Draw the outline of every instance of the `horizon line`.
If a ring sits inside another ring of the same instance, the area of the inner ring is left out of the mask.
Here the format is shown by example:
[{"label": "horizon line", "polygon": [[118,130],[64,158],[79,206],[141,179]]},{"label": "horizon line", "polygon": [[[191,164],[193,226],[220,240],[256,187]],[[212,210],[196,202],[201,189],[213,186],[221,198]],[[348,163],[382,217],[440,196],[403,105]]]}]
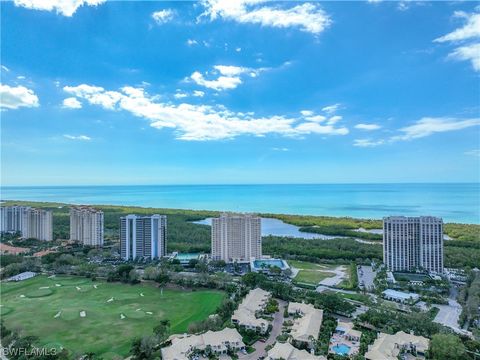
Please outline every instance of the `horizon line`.
[{"label": "horizon line", "polygon": [[416,182],[318,182],[304,183],[300,182],[290,183],[187,183],[175,184],[171,183],[159,184],[73,184],[63,185],[59,184],[39,185],[32,184],[28,185],[4,185],[0,184],[0,188],[17,188],[40,187],[111,187],[134,186],[266,186],[273,185],[277,186],[280,185],[284,186],[293,185],[413,185],[436,184],[476,184],[480,185],[480,182],[468,181],[457,181],[451,182],[443,181],[418,181]]}]

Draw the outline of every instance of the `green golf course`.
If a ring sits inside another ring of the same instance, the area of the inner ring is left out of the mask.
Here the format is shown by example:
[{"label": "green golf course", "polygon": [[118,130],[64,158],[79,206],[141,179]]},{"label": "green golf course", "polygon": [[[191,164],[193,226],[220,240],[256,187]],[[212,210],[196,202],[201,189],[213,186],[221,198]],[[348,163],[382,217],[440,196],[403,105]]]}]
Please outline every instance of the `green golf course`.
[{"label": "green golf course", "polygon": [[2,305],[0,309],[1,316],[7,328],[20,329],[24,335],[33,335],[38,337],[40,346],[66,348],[74,354],[82,354],[86,352],[92,352],[106,359],[114,359],[128,354],[133,339],[144,335],[151,334],[154,326],[164,319],[170,320],[172,333],[182,333],[187,331],[189,323],[205,319],[216,310],[224,298],[224,293],[212,290],[187,291],[175,290],[161,290],[153,285],[147,284],[132,285],[94,281],[80,277],[58,276],[51,278],[44,276],[37,277],[19,282],[1,283]]}]

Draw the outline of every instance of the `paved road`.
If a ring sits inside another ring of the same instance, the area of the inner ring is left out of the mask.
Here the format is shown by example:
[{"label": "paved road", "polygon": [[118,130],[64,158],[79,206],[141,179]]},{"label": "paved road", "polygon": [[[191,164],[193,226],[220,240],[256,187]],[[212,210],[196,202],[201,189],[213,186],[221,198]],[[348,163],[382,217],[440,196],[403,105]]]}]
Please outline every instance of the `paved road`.
[{"label": "paved road", "polygon": [[262,356],[266,356],[266,352],[265,350],[266,346],[271,345],[275,342],[277,337],[281,332],[284,319],[284,310],[286,305],[286,301],[278,300],[279,304],[279,311],[274,315],[274,319],[272,322],[272,329],[269,337],[265,343],[258,341],[252,346],[256,349],[253,353],[245,355],[239,356],[239,359],[244,360],[257,360]]}]

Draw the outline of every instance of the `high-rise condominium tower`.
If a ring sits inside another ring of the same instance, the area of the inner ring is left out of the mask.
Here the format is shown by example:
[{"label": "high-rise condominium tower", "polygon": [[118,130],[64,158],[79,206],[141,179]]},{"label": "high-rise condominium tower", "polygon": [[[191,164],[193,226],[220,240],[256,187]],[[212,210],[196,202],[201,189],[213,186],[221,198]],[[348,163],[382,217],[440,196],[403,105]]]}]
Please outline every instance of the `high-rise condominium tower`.
[{"label": "high-rise condominium tower", "polygon": [[383,252],[384,262],[389,270],[394,271],[412,271],[416,269],[422,269],[433,272],[439,273],[443,273],[443,219],[429,216],[415,217],[392,216],[383,218]]},{"label": "high-rise condominium tower", "polygon": [[23,238],[33,238],[44,241],[50,241],[53,239],[52,224],[52,212],[50,211],[28,207],[18,206],[10,206],[6,207],[0,207],[0,231],[11,232],[11,231],[20,232]]},{"label": "high-rise condominium tower", "polygon": [[103,246],[104,238],[104,212],[88,206],[78,206],[70,208],[70,240],[80,241],[83,245],[96,246]]},{"label": "high-rise condominium tower", "polygon": [[211,248],[211,255],[213,260],[223,260],[226,262],[249,262],[251,258],[262,258],[261,225],[261,218],[257,216],[249,214],[236,214],[224,213],[218,218],[212,219],[212,230],[211,237],[212,241]]},{"label": "high-rise condominium tower", "polygon": [[159,258],[166,255],[166,249],[167,241],[166,237],[167,219],[165,215],[140,216],[134,215],[129,215],[121,218],[121,229],[120,233],[121,247],[121,257],[125,260],[131,260],[141,258],[147,258],[152,259]]}]

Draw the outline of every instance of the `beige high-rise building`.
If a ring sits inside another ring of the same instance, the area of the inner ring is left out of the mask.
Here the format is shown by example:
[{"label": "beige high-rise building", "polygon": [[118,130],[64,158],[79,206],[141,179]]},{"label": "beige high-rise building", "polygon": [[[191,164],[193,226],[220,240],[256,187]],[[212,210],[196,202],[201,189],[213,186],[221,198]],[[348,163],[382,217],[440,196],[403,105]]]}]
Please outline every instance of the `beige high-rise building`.
[{"label": "beige high-rise building", "polygon": [[79,241],[84,245],[95,246],[103,246],[104,238],[104,212],[91,207],[85,206],[70,207],[70,240]]},{"label": "beige high-rise building", "polygon": [[0,231],[5,232],[20,232],[23,239],[24,238],[33,238],[44,241],[50,241],[53,239],[52,224],[52,213],[51,211],[21,206],[0,207]]},{"label": "beige high-rise building", "polygon": [[52,224],[52,212],[46,210],[31,208],[26,213],[26,221],[24,221],[24,228],[22,231],[22,237],[27,238],[33,238],[44,241],[50,241],[53,239]]},{"label": "beige high-rise building", "polygon": [[262,257],[261,219],[260,217],[250,214],[242,214],[224,213],[218,218],[212,219],[211,248],[211,257],[215,260],[223,260],[226,262],[249,262],[252,257],[258,259]]},{"label": "beige high-rise building", "polygon": [[443,219],[430,216],[415,217],[393,216],[383,218],[383,251],[384,263],[390,271],[413,271],[417,269],[423,269],[430,272],[443,273],[443,258],[444,254],[443,245]]}]

